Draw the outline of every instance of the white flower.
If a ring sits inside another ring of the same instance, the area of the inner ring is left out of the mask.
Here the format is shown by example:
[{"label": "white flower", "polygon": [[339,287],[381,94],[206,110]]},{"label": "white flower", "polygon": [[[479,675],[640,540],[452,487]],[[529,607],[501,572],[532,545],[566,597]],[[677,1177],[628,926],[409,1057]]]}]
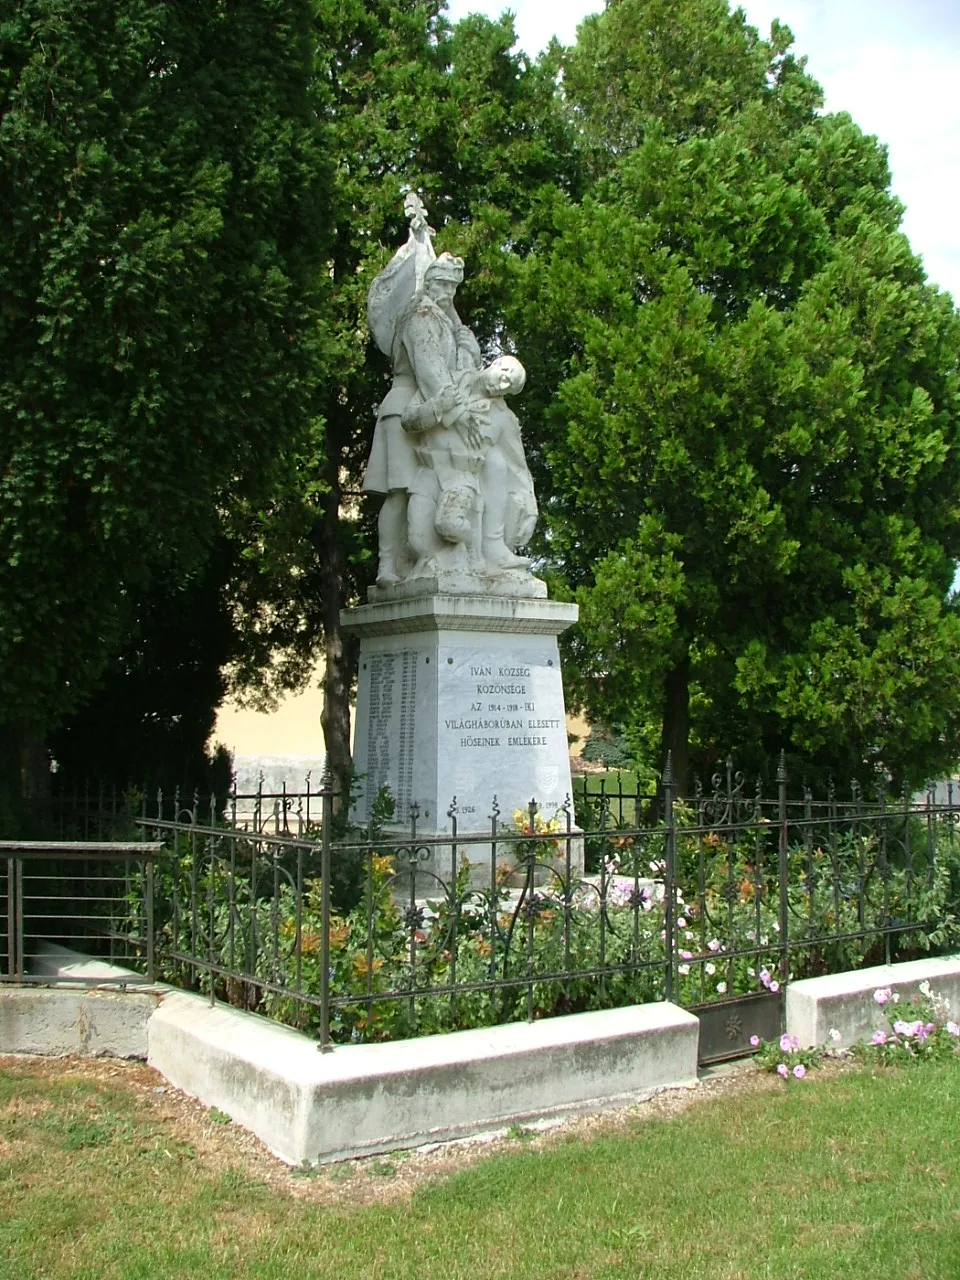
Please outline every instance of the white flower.
[{"label": "white flower", "polygon": [[829,1037],[834,1044],[836,1044],[840,1042],[842,1038],[840,1031],[833,1027],[829,1032]]},{"label": "white flower", "polygon": [[719,994],[725,994],[727,991],[727,983],[724,981],[720,981],[722,982],[717,983],[716,989]]},{"label": "white flower", "polygon": [[704,965],[705,970],[708,975],[713,976],[716,972],[716,968],[715,964],[709,962]]},{"label": "white flower", "polygon": [[679,916],[677,920],[677,926],[681,929],[685,929],[687,925],[687,921],[683,916]]},{"label": "white flower", "polygon": [[919,984],[919,992],[926,997],[930,998],[931,992],[930,984],[928,980],[925,980]]},{"label": "white flower", "polygon": [[755,977],[756,973],[755,969],[751,967],[748,967],[747,972],[749,977]]},{"label": "white flower", "polygon": [[678,973],[681,975],[688,975],[690,971],[690,964],[682,964],[678,966]]}]

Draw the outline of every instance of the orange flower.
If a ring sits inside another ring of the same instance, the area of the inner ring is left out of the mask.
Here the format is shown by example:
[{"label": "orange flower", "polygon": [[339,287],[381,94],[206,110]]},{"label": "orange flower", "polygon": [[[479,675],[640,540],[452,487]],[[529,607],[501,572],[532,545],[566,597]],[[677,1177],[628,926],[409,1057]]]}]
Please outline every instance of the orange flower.
[{"label": "orange flower", "polygon": [[304,928],[301,932],[300,950],[303,955],[311,955],[320,952],[320,935],[309,929]]},{"label": "orange flower", "polygon": [[346,945],[350,932],[349,925],[345,922],[340,922],[330,926],[329,934],[329,945],[331,950],[337,950],[341,949]]},{"label": "orange flower", "polygon": [[[354,957],[353,964],[353,971],[355,976],[360,979],[365,979],[368,975],[367,954],[359,953]],[[372,964],[370,971],[374,974],[383,966],[384,962],[382,958],[374,958]]]}]

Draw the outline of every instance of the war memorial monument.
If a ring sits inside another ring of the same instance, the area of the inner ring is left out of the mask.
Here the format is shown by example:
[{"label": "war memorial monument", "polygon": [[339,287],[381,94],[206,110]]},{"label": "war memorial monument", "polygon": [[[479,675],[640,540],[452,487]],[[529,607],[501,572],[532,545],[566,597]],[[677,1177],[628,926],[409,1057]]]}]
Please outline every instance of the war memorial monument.
[{"label": "war memorial monument", "polygon": [[390,787],[397,824],[407,824],[415,805],[419,830],[424,834],[449,834],[454,812],[460,834],[489,832],[494,800],[505,821],[533,799],[549,819],[571,796],[569,757],[557,636],[577,618],[577,605],[548,601],[546,588],[523,553],[539,514],[517,418],[508,402],[522,391],[526,375],[520,360],[506,355],[484,366],[478,341],[455,310],[455,294],[464,274],[463,260],[435,251],[423,204],[412,194],[405,203],[410,237],[374,281],[368,295],[368,321],[379,348],[392,359],[393,383],[379,410],[363,487],[383,496],[378,525],[378,574],[365,605],[343,612],[344,627],[361,638],[354,757],[363,782],[357,817],[368,820],[380,787]]}]

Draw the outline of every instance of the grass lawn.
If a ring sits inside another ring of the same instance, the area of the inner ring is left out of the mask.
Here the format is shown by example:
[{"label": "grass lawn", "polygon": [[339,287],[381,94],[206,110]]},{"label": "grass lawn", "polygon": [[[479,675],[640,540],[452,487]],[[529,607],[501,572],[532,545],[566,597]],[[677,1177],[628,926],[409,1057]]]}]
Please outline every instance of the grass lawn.
[{"label": "grass lawn", "polygon": [[665,1119],[632,1118],[601,1134],[516,1140],[459,1172],[397,1194],[398,1159],[361,1162],[315,1178],[270,1171],[265,1157],[249,1158],[254,1144],[220,1115],[198,1111],[206,1125],[178,1123],[157,1078],[142,1067],[101,1066],[99,1078],[82,1065],[6,1059],[0,1065],[0,1276],[17,1280],[131,1280],[337,1277],[435,1278],[528,1277],[747,1280],[889,1276],[904,1280],[960,1278],[960,1064],[933,1064],[910,1070],[833,1070],[784,1087],[764,1076],[702,1100]]}]

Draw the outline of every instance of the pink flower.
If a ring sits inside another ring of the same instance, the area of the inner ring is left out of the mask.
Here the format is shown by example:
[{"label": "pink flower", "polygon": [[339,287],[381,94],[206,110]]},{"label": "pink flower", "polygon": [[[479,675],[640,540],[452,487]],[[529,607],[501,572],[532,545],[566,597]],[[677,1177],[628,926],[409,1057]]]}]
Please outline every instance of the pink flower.
[{"label": "pink flower", "polygon": [[760,1044],[760,1036],[753,1034],[755,1035],[751,1035],[749,1042],[751,1047],[757,1048]]},{"label": "pink flower", "polygon": [[891,999],[892,993],[891,987],[876,989],[873,998],[876,1003],[881,1006],[885,1004]]},{"label": "pink flower", "polygon": [[771,976],[768,970],[764,966],[759,973],[759,979],[763,986],[769,988],[771,979]]},{"label": "pink flower", "polygon": [[946,1024],[946,1030],[951,1036],[960,1037],[960,1025],[953,1021],[948,1021]]},{"label": "pink flower", "polygon": [[872,1039],[872,1043],[879,1046],[884,1045],[887,1041],[887,1034],[883,1029],[878,1029],[873,1032]]},{"label": "pink flower", "polygon": [[768,988],[771,993],[777,993],[780,989],[780,985],[778,981],[774,980],[769,983]]},{"label": "pink flower", "polygon": [[792,1037],[785,1033],[780,1037],[780,1050],[785,1053],[791,1051],[799,1045],[794,1042]]},{"label": "pink flower", "polygon": [[687,925],[686,919],[681,915],[677,920],[677,926],[681,929],[685,929]]},{"label": "pink flower", "polygon": [[797,1064],[793,1070],[794,1077],[801,1080],[806,1074],[806,1067],[802,1064]]},{"label": "pink flower", "polygon": [[717,939],[712,939],[707,944],[708,950],[712,952],[717,952],[722,950],[722,943]]},{"label": "pink flower", "polygon": [[777,1067],[777,1072],[782,1078],[787,1078],[789,1074],[789,1069],[786,1063],[779,1063]]},{"label": "pink flower", "polygon": [[679,953],[680,958],[686,961],[693,960],[693,953],[685,950],[680,950]]}]

